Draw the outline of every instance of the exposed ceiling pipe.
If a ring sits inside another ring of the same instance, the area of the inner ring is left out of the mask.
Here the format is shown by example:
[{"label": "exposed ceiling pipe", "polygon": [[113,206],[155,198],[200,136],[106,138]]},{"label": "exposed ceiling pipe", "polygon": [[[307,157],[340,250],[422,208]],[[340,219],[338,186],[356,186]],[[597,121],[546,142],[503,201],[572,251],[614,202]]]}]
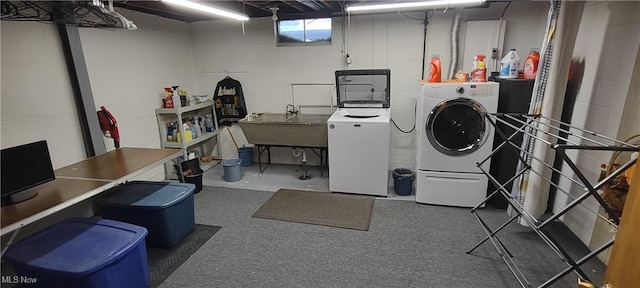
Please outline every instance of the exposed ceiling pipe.
[{"label": "exposed ceiling pipe", "polygon": [[263,11],[267,12],[271,12],[270,9],[269,7],[269,9],[262,7],[261,6],[256,4],[251,1],[240,1],[242,4],[247,5],[260,10]]},{"label": "exposed ceiling pipe", "polygon": [[268,9],[270,9],[272,13],[273,27],[274,34],[274,38],[276,41],[277,43],[277,19],[278,21],[277,11],[280,9],[277,7],[271,7]]},{"label": "exposed ceiling pipe", "polygon": [[292,8],[300,12],[305,12],[306,10],[306,6],[301,4],[301,3],[296,2],[292,1],[281,1],[281,3],[283,3]]},{"label": "exposed ceiling pipe", "polygon": [[319,4],[312,0],[296,0],[297,2],[302,4],[316,11],[323,9],[323,6]]},{"label": "exposed ceiling pipe", "polygon": [[319,2],[323,4],[325,6],[332,10],[341,10],[341,8],[340,4],[335,1],[327,0],[319,0]]},{"label": "exposed ceiling pipe", "polygon": [[448,74],[446,79],[452,79],[457,69],[458,63],[459,41],[458,36],[459,32],[459,28],[464,8],[456,8],[455,11],[451,28],[451,36],[450,34],[451,42],[451,49],[450,53],[451,57]]}]

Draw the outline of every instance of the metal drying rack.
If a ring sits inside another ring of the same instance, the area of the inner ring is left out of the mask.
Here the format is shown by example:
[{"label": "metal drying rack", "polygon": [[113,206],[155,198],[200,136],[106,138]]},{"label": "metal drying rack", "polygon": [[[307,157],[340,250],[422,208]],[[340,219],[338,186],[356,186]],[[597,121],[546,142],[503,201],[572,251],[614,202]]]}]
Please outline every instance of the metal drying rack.
[{"label": "metal drying rack", "polygon": [[[497,233],[518,218],[534,231],[565,263],[568,267],[537,287],[547,287],[574,270],[582,279],[589,280],[588,276],[581,270],[580,266],[612,245],[613,239],[575,261],[546,228],[549,224],[579,205],[593,213],[616,228],[620,225],[618,216],[596,191],[636,163],[636,159],[630,160],[596,183],[591,183],[578,166],[573,155],[580,151],[639,151],[638,146],[611,138],[576,126],[539,115],[514,113],[486,113],[486,118],[502,141],[487,158],[477,164],[480,169],[497,188],[484,200],[470,211],[476,217],[487,236],[466,253],[470,253],[488,240],[492,243],[505,263],[522,287],[533,287],[516,264],[514,256],[498,237]],[[560,210],[544,220],[530,214],[519,200],[515,198],[504,188],[526,173],[531,173],[540,176],[542,180],[572,200]],[[483,167],[500,149],[509,149],[518,155],[518,159],[526,165],[519,165],[513,177],[502,183],[489,173],[489,168]],[[477,210],[497,194],[505,197],[515,214],[501,225],[494,229],[488,226]],[[537,157],[513,141],[519,136],[523,136],[523,143],[537,141],[536,145],[548,145],[570,169],[573,175],[557,169],[553,164]],[[609,218],[581,203],[591,195],[606,213]],[[560,180],[545,176],[545,172],[552,172],[563,178],[572,186],[578,186],[580,191],[562,186]],[[516,130],[510,135],[506,135],[499,126],[507,127]]]}]

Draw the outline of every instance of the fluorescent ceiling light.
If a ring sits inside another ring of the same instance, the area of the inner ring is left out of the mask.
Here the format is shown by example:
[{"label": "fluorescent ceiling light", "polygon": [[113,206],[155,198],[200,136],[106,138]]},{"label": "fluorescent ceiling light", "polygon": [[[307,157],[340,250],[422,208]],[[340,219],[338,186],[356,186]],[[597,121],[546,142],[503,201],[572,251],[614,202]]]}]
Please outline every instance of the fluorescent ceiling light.
[{"label": "fluorescent ceiling light", "polygon": [[358,5],[348,6],[346,9],[347,12],[360,12],[369,11],[392,10],[410,9],[421,8],[432,8],[443,7],[467,4],[474,5],[480,5],[486,1],[484,0],[436,0],[432,1],[408,2],[400,2],[385,4]]},{"label": "fluorescent ceiling light", "polygon": [[165,2],[197,10],[233,19],[240,21],[245,21],[250,20],[248,16],[244,14],[233,12],[228,11],[203,5],[185,0],[161,0]]}]

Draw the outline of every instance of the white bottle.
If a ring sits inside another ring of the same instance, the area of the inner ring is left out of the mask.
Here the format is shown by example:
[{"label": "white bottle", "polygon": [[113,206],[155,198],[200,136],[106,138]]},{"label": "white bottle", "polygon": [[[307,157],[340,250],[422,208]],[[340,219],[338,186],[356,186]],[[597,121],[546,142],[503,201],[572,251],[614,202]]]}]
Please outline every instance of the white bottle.
[{"label": "white bottle", "polygon": [[199,134],[198,133],[197,124],[195,122],[191,121],[189,126],[192,134],[192,139],[196,139],[197,138]]},{"label": "white bottle", "polygon": [[195,138],[202,135],[202,131],[199,123],[197,119],[197,117],[194,117],[195,121],[194,119],[193,124],[194,122],[193,126],[194,126],[192,130],[194,130],[197,132],[191,132],[197,134],[197,136],[193,138]]},{"label": "white bottle", "polygon": [[513,79],[518,78],[519,62],[520,58],[516,52],[516,49],[510,49],[509,53],[501,60],[500,65],[500,73],[499,78],[508,78]]},{"label": "white bottle", "polygon": [[206,115],[205,125],[206,129],[206,132],[213,132],[214,127],[213,122],[211,116],[212,115]]},{"label": "white bottle", "polygon": [[181,101],[178,92],[178,86],[173,86],[174,90],[173,91],[172,99],[174,107],[174,108],[178,108],[182,107],[181,105]]}]

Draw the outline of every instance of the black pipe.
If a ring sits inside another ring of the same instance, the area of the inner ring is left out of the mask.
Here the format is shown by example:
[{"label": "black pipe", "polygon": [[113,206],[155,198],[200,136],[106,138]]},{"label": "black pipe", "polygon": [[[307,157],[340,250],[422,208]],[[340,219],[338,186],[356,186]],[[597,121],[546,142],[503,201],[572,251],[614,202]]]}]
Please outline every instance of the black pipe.
[{"label": "black pipe", "polygon": [[428,17],[428,13],[429,12],[425,11],[424,24],[424,31],[423,42],[422,61],[422,70],[421,79],[425,79],[425,70],[426,62],[425,64],[426,58],[426,45],[427,33]]}]

